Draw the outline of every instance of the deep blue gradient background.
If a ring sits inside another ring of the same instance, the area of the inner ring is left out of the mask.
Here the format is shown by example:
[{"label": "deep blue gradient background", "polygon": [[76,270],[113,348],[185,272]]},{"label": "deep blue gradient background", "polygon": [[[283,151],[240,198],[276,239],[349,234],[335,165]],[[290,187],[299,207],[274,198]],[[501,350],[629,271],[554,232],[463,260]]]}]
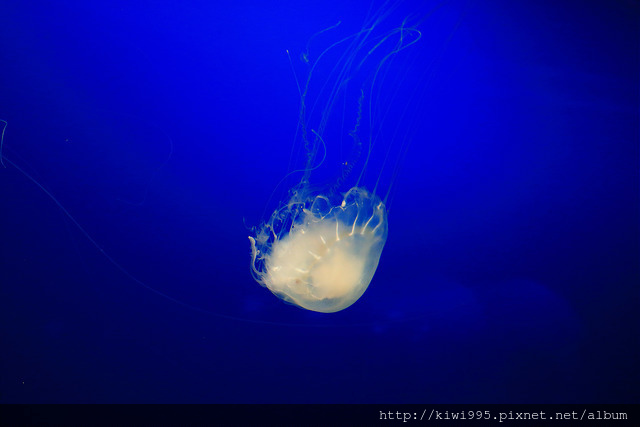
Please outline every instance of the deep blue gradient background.
[{"label": "deep blue gradient background", "polygon": [[[0,118],[8,121],[3,155],[46,188],[100,247],[96,247],[49,196],[8,162],[0,172],[0,402],[622,402],[638,402],[640,357],[638,187],[639,8],[636,1],[448,1],[422,22],[423,39],[400,56],[388,89],[412,102],[409,114],[393,110],[381,125],[406,124],[406,133],[414,136],[391,196],[389,237],[378,271],[367,293],[352,308],[328,316],[286,305],[255,283],[249,273],[248,226],[258,225],[272,190],[286,173],[298,117],[299,97],[286,49],[292,52],[294,72],[302,79],[306,67],[297,57],[313,33],[342,21],[336,35],[359,29],[369,7],[368,1],[238,2],[16,2],[3,5],[0,17]],[[389,19],[415,18],[434,5],[405,3]],[[335,40],[330,32],[317,40],[316,54]],[[182,303],[161,297],[130,277]]]}]

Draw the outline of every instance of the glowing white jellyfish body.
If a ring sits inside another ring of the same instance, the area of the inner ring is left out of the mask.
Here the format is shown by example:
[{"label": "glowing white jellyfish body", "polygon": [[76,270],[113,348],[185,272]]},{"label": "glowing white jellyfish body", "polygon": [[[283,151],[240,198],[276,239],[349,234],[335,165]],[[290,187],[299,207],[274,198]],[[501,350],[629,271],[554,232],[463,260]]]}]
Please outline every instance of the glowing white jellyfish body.
[{"label": "glowing white jellyfish body", "polygon": [[[250,237],[252,246],[252,267],[257,280],[282,299],[309,310],[329,313],[342,310],[350,306],[362,296],[371,282],[379,262],[388,233],[386,208],[381,200],[364,189],[355,187],[346,193],[341,204],[332,207],[328,199],[318,195],[309,209],[303,208],[287,234],[273,243],[269,253],[262,254],[257,245],[264,246],[265,236]],[[263,257],[264,267],[263,271],[255,269],[257,257]]]},{"label": "glowing white jellyfish body", "polygon": [[[305,168],[295,171],[303,174],[301,181],[292,187],[286,202],[273,212],[268,221],[253,229],[255,234],[249,237],[251,244],[251,270],[255,280],[286,302],[308,310],[329,313],[340,311],[352,305],[365,293],[376,272],[388,234],[387,210],[386,205],[391,183],[384,199],[376,195],[382,172],[378,174],[371,192],[365,188],[363,180],[379,130],[373,119],[375,106],[384,102],[377,98],[382,75],[389,74],[385,64],[395,55],[418,40],[421,34],[414,28],[402,26],[377,35],[373,33],[385,14],[381,12],[359,31],[332,44],[319,55],[315,62],[309,62],[308,46],[302,57],[309,68],[305,85],[300,90],[301,103],[298,135],[304,148]],[[321,166],[326,167],[332,154],[325,141],[330,145],[339,140],[340,151],[345,151],[342,142],[344,134],[352,141],[348,159],[338,155],[339,171],[334,174],[333,184],[321,186],[311,184],[311,173],[316,173]],[[322,60],[327,68],[325,72],[328,78],[311,80]],[[334,114],[336,102],[342,102],[342,114]],[[309,101],[312,80],[318,89]],[[358,175],[351,174],[355,166],[361,169]],[[337,51],[333,60],[326,58]],[[316,159],[321,151],[323,159]]]}]

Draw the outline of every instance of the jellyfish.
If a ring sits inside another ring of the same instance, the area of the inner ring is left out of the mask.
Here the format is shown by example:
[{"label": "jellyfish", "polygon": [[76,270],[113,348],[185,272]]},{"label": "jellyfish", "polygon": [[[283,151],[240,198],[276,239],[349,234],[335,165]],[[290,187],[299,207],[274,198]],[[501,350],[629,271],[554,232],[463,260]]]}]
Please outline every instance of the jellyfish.
[{"label": "jellyfish", "polygon": [[[312,41],[336,29],[340,23],[314,34],[300,57],[309,68],[303,86],[298,85],[300,100],[297,141],[303,156],[303,167],[288,174],[302,174],[286,195],[284,200],[260,226],[253,228],[250,236],[251,258],[250,270],[255,280],[285,302],[310,311],[333,313],[346,309],[360,299],[369,286],[378,267],[388,234],[388,220],[387,205],[392,185],[388,186],[386,194],[380,195],[380,181],[388,162],[389,151],[382,151],[382,165],[371,186],[365,184],[368,168],[381,137],[381,100],[379,96],[383,81],[390,76],[389,65],[396,55],[420,39],[420,32],[403,21],[400,26],[382,32],[380,25],[389,15],[383,10],[368,19],[361,29],[332,43],[313,60],[309,47]],[[332,179],[313,179],[323,169],[329,169]]]}]

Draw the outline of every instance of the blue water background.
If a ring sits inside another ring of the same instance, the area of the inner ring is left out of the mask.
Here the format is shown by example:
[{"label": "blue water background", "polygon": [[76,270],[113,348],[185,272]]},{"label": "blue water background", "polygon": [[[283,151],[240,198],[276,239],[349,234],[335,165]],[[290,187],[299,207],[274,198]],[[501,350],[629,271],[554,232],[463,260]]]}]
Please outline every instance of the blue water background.
[{"label": "blue water background", "polygon": [[[3,5],[0,15],[0,118],[7,121],[0,181],[0,402],[278,402],[287,403],[638,402],[640,346],[638,190],[639,7],[636,1],[461,1],[399,4],[383,28],[421,20],[422,40],[399,55],[382,89],[395,105],[381,123],[400,170],[391,193],[388,242],[372,284],[361,300],[347,310],[330,315],[308,312],[283,303],[254,281],[249,272],[249,228],[265,220],[287,191],[277,184],[302,159],[295,143],[300,98],[294,75],[303,82],[309,66],[299,57],[313,34],[340,21],[340,26],[313,40],[310,51],[312,59],[340,37],[361,29],[371,5],[366,1],[261,2],[242,0],[230,2],[17,2]],[[372,152],[373,176],[381,163],[385,150]],[[401,158],[409,134],[412,143]]]}]

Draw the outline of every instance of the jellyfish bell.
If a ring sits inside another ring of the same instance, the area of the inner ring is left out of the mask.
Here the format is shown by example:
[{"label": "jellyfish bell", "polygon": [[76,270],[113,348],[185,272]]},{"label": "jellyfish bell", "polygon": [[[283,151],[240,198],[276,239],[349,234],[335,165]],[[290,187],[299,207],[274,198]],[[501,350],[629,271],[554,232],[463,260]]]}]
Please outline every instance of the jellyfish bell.
[{"label": "jellyfish bell", "polygon": [[[249,236],[251,248],[251,272],[256,281],[286,302],[311,311],[333,313],[351,306],[365,293],[375,275],[388,235],[387,203],[393,179],[388,183],[385,196],[380,197],[381,177],[387,172],[390,153],[403,152],[404,146],[379,150],[382,121],[379,110],[383,101],[380,89],[389,72],[389,64],[397,54],[418,41],[421,32],[405,23],[384,32],[378,29],[386,13],[378,12],[358,31],[331,44],[313,60],[307,50],[300,56],[309,67],[304,85],[299,87],[300,105],[298,128],[298,143],[303,153],[304,167],[296,171],[303,176],[287,194],[285,202],[275,209],[267,221],[252,230],[255,235]],[[378,162],[378,173],[367,183],[367,170],[375,157]],[[316,33],[312,38],[335,29],[338,24]],[[324,184],[312,184],[314,176],[318,182],[324,178]],[[372,156],[374,151],[380,151],[383,156]],[[392,176],[397,174],[397,161],[395,167]]]},{"label": "jellyfish bell", "polygon": [[252,252],[252,272],[256,280],[285,301],[309,310],[329,313],[342,310],[350,306],[364,294],[376,271],[388,233],[386,208],[380,198],[363,188],[354,187],[345,194],[341,203],[335,207],[328,198],[318,194],[308,209],[301,205],[294,205],[290,211],[288,206],[276,214],[290,216],[291,225],[288,232],[281,231],[281,235],[250,237]]}]

